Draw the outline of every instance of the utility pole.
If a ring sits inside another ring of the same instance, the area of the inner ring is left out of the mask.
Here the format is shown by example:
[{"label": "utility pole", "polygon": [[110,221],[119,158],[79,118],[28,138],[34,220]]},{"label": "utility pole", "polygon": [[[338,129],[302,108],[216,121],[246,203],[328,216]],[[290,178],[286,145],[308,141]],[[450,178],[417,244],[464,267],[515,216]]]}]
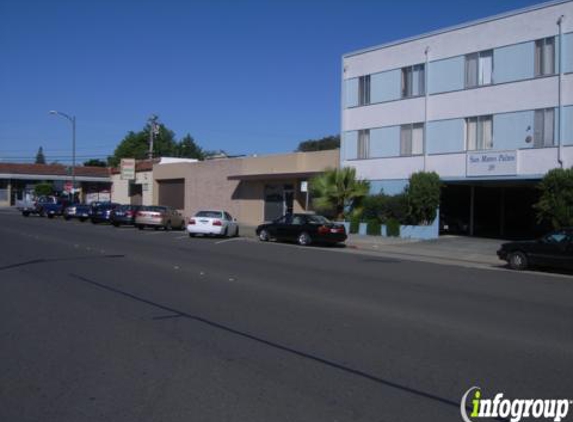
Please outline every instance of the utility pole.
[{"label": "utility pole", "polygon": [[152,160],[153,158],[154,136],[158,134],[158,126],[157,124],[158,116],[154,115],[151,115],[148,121],[149,121],[150,126],[149,131],[149,159]]}]

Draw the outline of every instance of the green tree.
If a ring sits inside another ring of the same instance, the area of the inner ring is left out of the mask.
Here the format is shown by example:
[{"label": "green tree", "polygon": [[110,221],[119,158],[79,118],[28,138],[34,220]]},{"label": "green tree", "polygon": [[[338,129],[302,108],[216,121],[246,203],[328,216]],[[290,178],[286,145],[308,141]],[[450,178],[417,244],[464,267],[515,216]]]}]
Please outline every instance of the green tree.
[{"label": "green tree", "polygon": [[334,135],[321,138],[316,140],[312,139],[300,142],[296,150],[298,152],[305,152],[336,149],[340,148],[340,135]]},{"label": "green tree", "polygon": [[47,182],[42,182],[44,183],[39,183],[34,186],[34,192],[36,196],[44,196],[51,195],[53,192],[53,186],[52,184]]},{"label": "green tree", "polygon": [[413,224],[417,224],[428,225],[432,223],[436,217],[438,208],[440,203],[440,197],[441,183],[438,174],[434,172],[425,172],[421,171],[410,175],[409,184],[406,189],[406,195],[408,206],[408,217]]},{"label": "green tree", "polygon": [[[122,158],[133,158],[140,160],[147,158],[149,153],[149,137],[150,125],[148,123],[141,131],[137,132],[130,131],[115,149],[113,156],[108,158],[108,163],[113,166],[118,166]],[[153,153],[154,157],[167,156],[175,156],[177,152],[177,145],[174,132],[165,127],[163,124],[159,124],[157,132],[154,136],[154,144]]]},{"label": "green tree", "polygon": [[83,166],[90,167],[107,167],[107,163],[105,161],[98,159],[92,159],[85,161],[83,164]]},{"label": "green tree", "polygon": [[176,148],[177,152],[177,157],[186,158],[193,158],[201,160],[205,159],[205,152],[195,142],[192,136],[188,134],[180,140],[177,144]]},{"label": "green tree", "polygon": [[554,169],[548,172],[537,186],[541,192],[540,200],[534,205],[539,222],[547,221],[556,229],[573,226],[573,168],[569,169],[562,169]]},{"label": "green tree", "polygon": [[44,147],[40,146],[36,155],[35,162],[37,164],[46,164],[46,161],[45,156],[43,152],[43,148]]},{"label": "green tree", "polygon": [[316,209],[322,212],[334,214],[338,220],[344,219],[345,213],[350,211],[359,204],[360,200],[369,194],[370,185],[368,181],[358,179],[354,168],[347,167],[340,169],[330,169],[310,180],[310,192],[313,197],[313,204]]}]

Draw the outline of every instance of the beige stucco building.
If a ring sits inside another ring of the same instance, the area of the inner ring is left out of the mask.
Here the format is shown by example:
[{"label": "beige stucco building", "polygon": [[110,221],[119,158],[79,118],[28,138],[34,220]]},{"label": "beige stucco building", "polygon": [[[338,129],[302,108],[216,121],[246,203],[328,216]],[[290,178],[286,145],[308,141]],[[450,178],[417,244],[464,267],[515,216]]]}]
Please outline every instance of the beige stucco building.
[{"label": "beige stucco building", "polygon": [[169,205],[181,210],[187,218],[202,209],[224,209],[244,224],[256,225],[266,220],[270,220],[287,212],[299,212],[311,209],[311,199],[305,191],[305,183],[313,176],[319,174],[328,168],[337,168],[339,164],[339,150],[283,154],[254,157],[229,158],[188,163],[153,164],[153,184],[151,188],[152,204]]},{"label": "beige stucco building", "polygon": [[116,203],[136,205],[153,205],[153,162],[149,161],[141,161],[136,164],[135,171],[135,180],[123,180],[120,169],[113,169],[111,173],[112,186],[111,201]]}]

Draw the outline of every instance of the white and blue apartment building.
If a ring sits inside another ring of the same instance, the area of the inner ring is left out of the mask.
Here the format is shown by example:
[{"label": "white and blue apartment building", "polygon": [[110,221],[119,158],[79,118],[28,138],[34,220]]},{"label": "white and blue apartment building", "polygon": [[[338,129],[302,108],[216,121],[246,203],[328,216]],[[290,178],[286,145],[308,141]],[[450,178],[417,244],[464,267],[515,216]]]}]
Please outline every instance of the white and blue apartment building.
[{"label": "white and blue apartment building", "polygon": [[551,169],[573,167],[573,0],[546,3],[347,54],[342,57],[341,166],[356,167],[358,176],[371,181],[371,193],[395,194],[403,190],[410,175],[418,171],[436,171],[444,183],[440,213],[453,226],[472,235],[508,237],[531,235],[540,230],[532,206],[538,195],[535,185]]}]

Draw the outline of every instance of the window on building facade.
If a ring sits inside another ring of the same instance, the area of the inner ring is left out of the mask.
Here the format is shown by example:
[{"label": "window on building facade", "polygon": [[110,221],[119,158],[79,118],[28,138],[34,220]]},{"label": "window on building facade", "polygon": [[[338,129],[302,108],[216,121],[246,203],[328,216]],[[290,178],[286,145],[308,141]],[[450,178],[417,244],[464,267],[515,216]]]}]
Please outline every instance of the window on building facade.
[{"label": "window on building facade", "polygon": [[555,37],[550,37],[542,39],[535,41],[535,76],[551,75],[555,73]]},{"label": "window on building facade", "polygon": [[361,76],[359,79],[359,97],[358,101],[359,105],[366,105],[370,104],[370,75],[364,75],[366,76]]},{"label": "window on building facade", "polygon": [[554,146],[555,117],[555,110],[552,108],[548,108],[544,109],[535,110],[534,121],[534,144],[533,146],[537,148],[547,146]]},{"label": "window on building facade", "polygon": [[468,151],[475,150],[485,150],[493,148],[493,119],[491,115],[482,116],[466,118],[466,148]]},{"label": "window on building facade", "polygon": [[358,130],[358,144],[357,159],[364,159],[369,158],[370,140],[370,129],[364,130]]},{"label": "window on building facade", "polygon": [[412,124],[402,125],[400,133],[400,155],[404,156],[419,155],[424,153],[424,123],[416,123]]},{"label": "window on building facade", "polygon": [[493,51],[490,50],[469,54],[465,56],[465,87],[468,88],[479,86],[493,84]]},{"label": "window on building facade", "polygon": [[424,64],[420,64],[403,68],[402,69],[402,98],[424,95],[425,93],[425,71]]}]

